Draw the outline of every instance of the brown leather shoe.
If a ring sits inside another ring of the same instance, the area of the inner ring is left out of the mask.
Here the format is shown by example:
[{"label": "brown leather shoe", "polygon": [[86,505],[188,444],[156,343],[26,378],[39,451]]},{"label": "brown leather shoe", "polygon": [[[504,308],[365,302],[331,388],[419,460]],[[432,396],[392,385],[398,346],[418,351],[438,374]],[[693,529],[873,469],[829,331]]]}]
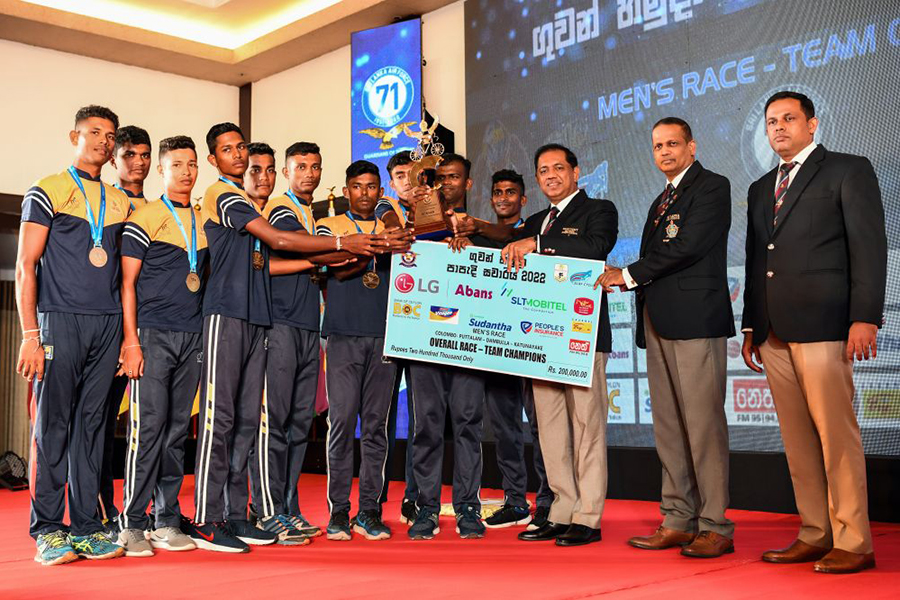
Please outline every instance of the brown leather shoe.
[{"label": "brown leather shoe", "polygon": [[811,545],[797,539],[789,547],[781,549],[767,551],[762,554],[762,560],[770,563],[789,564],[818,561],[830,552],[830,548],[823,548]]},{"label": "brown leather shoe", "polygon": [[854,573],[875,567],[875,560],[874,553],[862,554],[853,553],[835,548],[814,564],[814,571],[822,573],[841,574]]},{"label": "brown leather shoe", "polygon": [[694,541],[696,534],[667,528],[660,525],[654,534],[642,537],[640,536],[630,538],[627,543],[632,546],[640,549],[657,550],[667,549],[677,546],[685,546]]},{"label": "brown leather shoe", "polygon": [[681,554],[685,556],[699,558],[716,558],[728,553],[733,553],[734,549],[733,540],[712,531],[704,531],[699,533],[691,544],[682,549]]}]

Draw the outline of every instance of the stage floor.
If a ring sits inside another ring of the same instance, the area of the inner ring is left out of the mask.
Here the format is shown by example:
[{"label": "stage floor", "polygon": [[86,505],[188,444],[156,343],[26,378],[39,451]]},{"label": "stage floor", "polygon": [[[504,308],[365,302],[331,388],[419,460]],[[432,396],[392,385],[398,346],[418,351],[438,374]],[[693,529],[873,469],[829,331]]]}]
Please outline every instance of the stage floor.
[{"label": "stage floor", "polygon": [[[158,551],[153,558],[124,558],[111,561],[80,561],[67,565],[46,568],[33,561],[35,546],[27,534],[29,495],[0,490],[0,598],[6,600],[68,597],[85,598],[314,598],[466,598],[634,598],[687,597],[744,598],[900,598],[900,524],[873,524],[878,569],[847,576],[815,574],[811,565],[771,565],[759,561],[762,551],[791,543],[800,521],[794,516],[734,510],[728,516],[736,522],[735,553],[712,561],[682,557],[675,551],[641,551],[625,545],[631,535],[651,533],[659,521],[655,503],[608,500],[603,519],[603,541],[586,547],[560,548],[548,543],[525,543],[514,539],[520,528],[489,530],[483,540],[462,540],[456,535],[452,518],[441,517],[441,532],[433,541],[410,541],[398,519],[402,484],[394,482],[384,516],[395,537],[383,542],[369,542],[356,534],[351,542],[331,542],[321,536],[305,547],[272,546],[253,549],[249,555],[235,555],[196,551],[175,554]],[[307,518],[324,528],[327,521],[324,476],[304,475],[301,479],[301,505]],[[186,480],[182,495],[182,507],[192,507],[193,478]],[[483,498],[502,497],[496,490],[481,490]]]}]

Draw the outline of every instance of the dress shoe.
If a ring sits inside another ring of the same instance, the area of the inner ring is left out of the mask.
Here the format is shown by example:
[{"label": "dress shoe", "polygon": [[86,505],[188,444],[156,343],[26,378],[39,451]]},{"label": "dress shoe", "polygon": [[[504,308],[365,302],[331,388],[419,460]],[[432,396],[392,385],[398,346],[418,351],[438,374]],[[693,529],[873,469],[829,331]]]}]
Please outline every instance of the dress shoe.
[{"label": "dress shoe", "polygon": [[601,539],[601,531],[599,528],[595,529],[579,524],[571,524],[565,532],[556,538],[556,545],[561,546],[578,546],[600,541]]},{"label": "dress shoe", "polygon": [[875,560],[874,553],[860,554],[850,552],[834,548],[826,555],[815,563],[814,570],[821,573],[841,574],[854,573],[875,567]]},{"label": "dress shoe", "polygon": [[681,554],[685,556],[699,558],[716,558],[728,553],[733,553],[734,549],[733,540],[712,531],[703,531],[698,534],[692,543],[682,549]]},{"label": "dress shoe", "polygon": [[565,524],[558,524],[548,521],[545,525],[537,529],[529,531],[524,531],[518,534],[518,539],[524,541],[548,541],[556,539],[560,535],[564,533],[569,529],[569,525]]},{"label": "dress shoe", "polygon": [[814,546],[797,539],[789,547],[776,550],[770,550],[763,553],[762,560],[766,562],[782,564],[791,564],[817,561],[825,556],[829,553],[830,549]]},{"label": "dress shoe", "polygon": [[644,537],[639,536],[629,539],[627,543],[632,546],[640,549],[659,550],[671,548],[677,546],[685,546],[694,541],[696,534],[667,528],[660,525],[654,534]]}]

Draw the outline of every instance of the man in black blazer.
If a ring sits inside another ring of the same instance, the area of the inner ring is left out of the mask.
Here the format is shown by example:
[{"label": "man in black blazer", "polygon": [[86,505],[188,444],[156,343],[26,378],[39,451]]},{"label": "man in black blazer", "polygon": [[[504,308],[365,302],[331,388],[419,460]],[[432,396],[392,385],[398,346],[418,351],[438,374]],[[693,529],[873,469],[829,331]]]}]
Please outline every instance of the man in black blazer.
[{"label": "man in black blazer", "polygon": [[853,403],[852,361],[875,358],[877,329],[882,322],[886,277],[887,249],[881,192],[871,163],[864,157],[830,152],[813,140],[818,123],[812,101],[798,92],[778,92],[767,101],[765,111],[767,135],[772,149],[780,156],[779,166],[752,184],[748,193],[748,222],[743,323],[743,357],[748,366],[759,373],[763,364],[776,408],[801,521],[799,536],[787,549],[764,552],[763,561],[778,563],[815,562],[815,571],[846,574],[875,566],[867,506],[865,459]]},{"label": "man in black blazer", "polygon": [[724,516],[729,501],[728,432],[724,406],[726,390],[727,338],[735,334],[727,277],[727,249],[731,215],[730,181],[695,162],[696,145],[688,122],[669,116],[657,122],[651,132],[654,161],[667,180],[664,191],[652,202],[641,240],[640,258],[623,270],[609,266],[596,283],[609,292],[613,286],[637,291],[637,346],[647,349],[647,365],[655,439],[663,471],[661,511],[664,520],[653,535],[628,540],[633,547],[656,550],[681,546],[684,556],[710,558],[733,552],[733,523]]},{"label": "man in black blazer", "polygon": [[[608,405],[605,366],[611,347],[611,334],[606,295],[602,293],[600,313],[601,321],[596,342],[593,366],[593,384],[591,388],[534,380],[532,385],[540,439],[548,481],[555,497],[550,509],[549,521],[540,528],[519,534],[519,539],[530,541],[556,540],[558,546],[581,545],[601,540],[600,523],[607,489],[606,428]],[[577,185],[579,173],[577,157],[565,146],[549,144],[538,149],[534,159],[537,183],[552,205],[530,217],[514,234],[517,240],[504,247],[501,255],[508,268],[522,268],[526,254],[535,253],[599,260],[604,260],[615,244],[618,231],[618,217],[616,207],[608,200],[591,199]]]}]

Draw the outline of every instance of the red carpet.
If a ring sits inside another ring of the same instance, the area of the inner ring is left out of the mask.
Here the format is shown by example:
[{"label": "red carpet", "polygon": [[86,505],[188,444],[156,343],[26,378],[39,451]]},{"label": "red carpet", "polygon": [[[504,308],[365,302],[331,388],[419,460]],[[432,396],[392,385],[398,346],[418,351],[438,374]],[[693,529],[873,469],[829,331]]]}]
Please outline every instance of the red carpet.
[{"label": "red carpet", "polygon": [[[658,510],[654,502],[608,501],[603,520],[603,541],[583,548],[557,548],[551,544],[519,542],[514,538],[519,528],[489,530],[483,540],[460,540],[455,533],[453,519],[442,518],[440,534],[432,541],[410,541],[398,519],[402,483],[391,488],[394,501],[387,504],[384,514],[396,537],[385,542],[369,542],[356,535],[351,542],[330,542],[321,537],[306,547],[258,547],[246,556],[195,551],[178,554],[160,551],[152,558],[124,558],[111,561],[81,561],[57,567],[43,567],[33,561],[34,545],[27,532],[29,498],[27,492],[0,492],[0,599],[72,598],[173,598],[388,598],[392,600],[444,598],[631,598],[688,597],[741,598],[900,598],[900,524],[873,524],[878,569],[848,576],[816,575],[809,565],[769,565],[758,560],[762,550],[789,544],[797,533],[797,517],[736,510],[728,514],[736,523],[736,553],[716,560],[688,559],[672,551],[652,552],[633,549],[624,544],[630,535],[650,533],[658,523]],[[301,504],[308,519],[323,526],[327,521],[324,476],[304,475],[301,480]],[[183,489],[182,506],[192,507],[192,477]],[[495,491],[483,490],[483,497],[503,496]]]}]

